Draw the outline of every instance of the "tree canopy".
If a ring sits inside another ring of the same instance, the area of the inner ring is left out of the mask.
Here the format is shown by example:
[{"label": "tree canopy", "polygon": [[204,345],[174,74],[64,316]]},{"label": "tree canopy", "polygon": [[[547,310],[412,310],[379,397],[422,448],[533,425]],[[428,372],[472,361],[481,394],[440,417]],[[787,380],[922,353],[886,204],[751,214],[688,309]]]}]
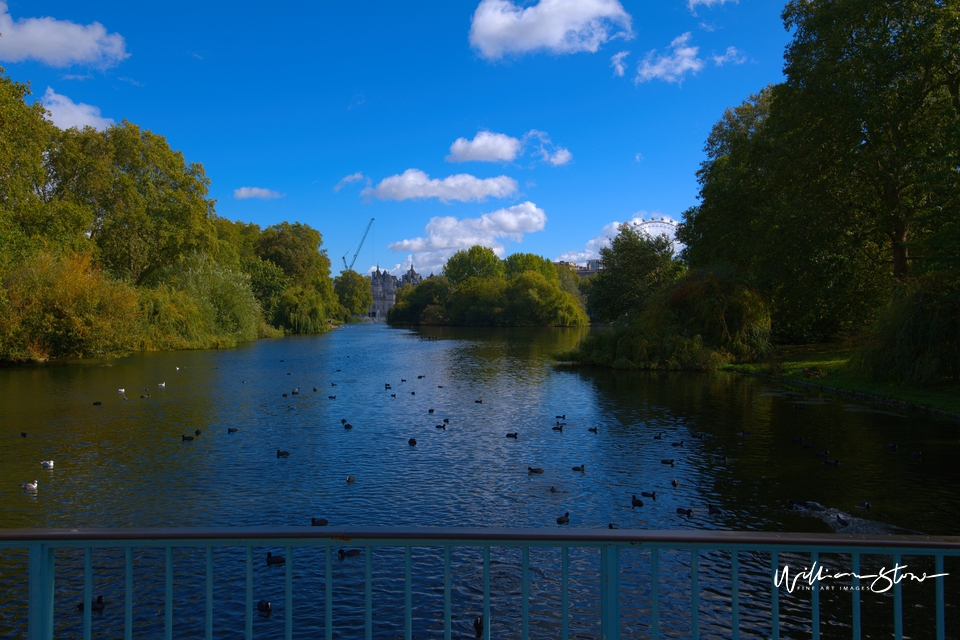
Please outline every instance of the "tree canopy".
[{"label": "tree canopy", "polygon": [[345,270],[334,279],[334,289],[342,306],[355,315],[365,315],[373,302],[373,297],[370,277],[362,275],[352,270]]},{"label": "tree canopy", "polygon": [[443,273],[455,286],[463,283],[470,277],[488,278],[501,277],[505,274],[505,268],[503,263],[490,248],[476,245],[466,250],[457,251],[448,261],[443,269]]}]

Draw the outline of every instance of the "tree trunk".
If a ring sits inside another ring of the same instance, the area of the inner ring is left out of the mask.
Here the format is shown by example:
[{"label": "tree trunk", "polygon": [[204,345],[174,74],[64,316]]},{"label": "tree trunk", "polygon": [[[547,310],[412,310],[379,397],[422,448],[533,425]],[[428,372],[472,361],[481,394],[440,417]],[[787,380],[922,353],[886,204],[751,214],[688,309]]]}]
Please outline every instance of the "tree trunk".
[{"label": "tree trunk", "polygon": [[907,278],[909,274],[909,264],[908,266],[909,255],[908,248],[906,244],[908,233],[907,223],[897,224],[894,230],[890,235],[892,245],[893,261],[893,275],[896,281],[901,281]]}]

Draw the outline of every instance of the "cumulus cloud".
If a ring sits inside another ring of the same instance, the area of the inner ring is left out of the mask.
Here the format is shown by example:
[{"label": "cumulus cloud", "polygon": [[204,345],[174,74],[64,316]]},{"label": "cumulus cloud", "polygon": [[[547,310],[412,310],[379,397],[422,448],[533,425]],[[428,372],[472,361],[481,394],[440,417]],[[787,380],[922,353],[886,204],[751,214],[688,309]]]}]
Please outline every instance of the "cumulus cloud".
[{"label": "cumulus cloud", "polygon": [[696,7],[701,5],[710,8],[716,5],[722,5],[729,1],[736,3],[738,3],[738,0],[688,0],[688,9],[696,16]]},{"label": "cumulus cloud", "polygon": [[517,181],[504,175],[493,178],[481,179],[469,174],[456,174],[443,179],[432,179],[423,171],[411,168],[399,175],[395,175],[385,178],[375,187],[368,187],[360,193],[364,196],[374,196],[383,200],[398,200],[432,198],[437,198],[444,202],[455,201],[481,201],[488,197],[502,198],[514,195],[519,187]]},{"label": "cumulus cloud", "polygon": [[340,180],[333,188],[333,192],[338,192],[347,184],[366,179],[366,180],[369,185],[370,179],[365,177],[362,172],[356,172],[345,177]]},{"label": "cumulus cloud", "polygon": [[283,197],[283,195],[278,192],[269,189],[257,187],[242,187],[234,191],[234,198],[239,200],[255,198],[256,199],[274,199]]},{"label": "cumulus cloud", "polygon": [[[449,162],[484,161],[510,162],[529,151],[532,155],[539,156],[541,160],[555,166],[560,166],[572,161],[572,154],[568,149],[553,145],[548,135],[544,132],[533,129],[526,133],[519,139],[505,134],[486,131],[479,131],[472,141],[459,137],[450,147],[451,153],[445,158]],[[530,150],[531,143],[534,148]]]},{"label": "cumulus cloud", "polygon": [[603,43],[615,38],[632,38],[631,17],[617,0],[541,0],[532,6],[522,7],[509,0],[481,0],[473,16],[469,39],[471,44],[485,59],[496,60],[508,54],[521,54],[533,51],[544,50],[557,54],[575,53],[585,51],[596,52]]},{"label": "cumulus cloud", "polygon": [[712,58],[714,62],[718,67],[728,62],[739,65],[744,63],[747,59],[746,55],[741,51],[731,45],[722,56],[713,55]]},{"label": "cumulus cloud", "polygon": [[478,245],[489,247],[502,257],[506,249],[499,240],[504,239],[521,242],[524,234],[543,230],[547,219],[545,212],[532,202],[528,201],[482,215],[478,218],[458,219],[452,216],[431,218],[425,228],[426,236],[391,243],[387,248],[396,252],[412,252],[405,261],[394,269],[407,268],[412,261],[420,274],[439,273],[445,263],[456,251]]},{"label": "cumulus cloud", "polygon": [[106,28],[98,22],[82,25],[50,17],[13,19],[9,12],[7,2],[0,1],[0,60],[8,62],[19,62],[30,58],[55,67],[63,67],[75,64],[82,64],[104,69],[116,65],[129,56],[125,48],[125,40],[120,34],[107,32]]},{"label": "cumulus cloud", "polygon": [[611,65],[614,69],[615,76],[624,77],[626,66],[623,62],[624,58],[629,55],[630,51],[621,51],[611,57]]},{"label": "cumulus cloud", "polygon": [[[613,238],[618,234],[621,226],[624,222],[634,225],[644,225],[643,229],[649,234],[667,233],[672,236],[669,225],[677,222],[657,212],[654,216],[645,211],[638,211],[631,219],[623,222],[619,221],[611,222],[603,227],[600,234],[587,242],[583,249],[565,252],[556,258],[556,260],[585,265],[588,260],[600,259],[600,250],[605,247],[609,247]],[[684,247],[674,240],[674,253],[678,253]],[[659,224],[665,220],[668,224]]]},{"label": "cumulus cloud", "polygon": [[640,83],[656,79],[679,83],[687,72],[698,73],[704,66],[704,62],[697,57],[700,48],[690,45],[691,33],[686,32],[673,40],[670,45],[672,51],[668,54],[658,55],[656,50],[651,50],[639,65],[635,82]]},{"label": "cumulus cloud", "polygon": [[445,158],[449,162],[483,161],[494,162],[510,162],[515,159],[521,147],[521,140],[504,134],[485,131],[479,131],[472,141],[462,137],[454,141],[450,148],[450,154]]},{"label": "cumulus cloud", "polygon": [[98,130],[103,130],[114,123],[113,119],[102,117],[99,107],[82,103],[75,103],[67,96],[55,93],[51,87],[47,87],[46,91],[41,101],[44,107],[49,113],[48,119],[61,129],[68,129],[74,127],[81,129],[88,126]]}]

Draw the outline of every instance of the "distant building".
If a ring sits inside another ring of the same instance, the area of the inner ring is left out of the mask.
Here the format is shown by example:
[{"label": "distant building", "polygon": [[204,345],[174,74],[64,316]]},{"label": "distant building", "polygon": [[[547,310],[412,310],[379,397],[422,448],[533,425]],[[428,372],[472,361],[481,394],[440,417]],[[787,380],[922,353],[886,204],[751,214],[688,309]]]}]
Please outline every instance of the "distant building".
[{"label": "distant building", "polygon": [[557,267],[565,267],[570,268],[578,275],[582,278],[585,278],[596,273],[600,270],[600,260],[588,260],[586,268],[576,263],[562,261],[558,261],[554,263]]},{"label": "distant building", "polygon": [[414,269],[412,265],[410,269],[399,278],[395,277],[386,270],[380,272],[379,267],[371,274],[371,285],[373,296],[373,302],[368,311],[368,316],[375,319],[380,318],[385,319],[390,308],[395,304],[396,290],[404,284],[418,285],[423,279]]}]

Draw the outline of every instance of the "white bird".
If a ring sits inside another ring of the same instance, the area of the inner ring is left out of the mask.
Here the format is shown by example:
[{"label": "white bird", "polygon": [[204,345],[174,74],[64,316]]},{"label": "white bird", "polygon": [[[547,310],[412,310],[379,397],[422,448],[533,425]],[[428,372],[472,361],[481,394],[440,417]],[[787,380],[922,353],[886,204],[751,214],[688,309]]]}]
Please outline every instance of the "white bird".
[{"label": "white bird", "polygon": [[178,367],[176,367],[176,369],[178,372],[180,368]]},{"label": "white bird", "polygon": [[21,488],[25,490],[32,491],[37,491],[38,481],[34,480],[32,483],[28,482],[21,483]]},{"label": "white bird", "polygon": [[125,389],[123,388],[118,388],[117,391],[121,394],[125,393]]},{"label": "white bird", "polygon": [[43,469],[53,469],[54,467],[54,462],[53,460],[50,460],[46,461],[41,461],[40,463]]},{"label": "white bird", "polygon": [[165,382],[162,382],[158,384],[158,387],[163,388],[165,387]]}]

